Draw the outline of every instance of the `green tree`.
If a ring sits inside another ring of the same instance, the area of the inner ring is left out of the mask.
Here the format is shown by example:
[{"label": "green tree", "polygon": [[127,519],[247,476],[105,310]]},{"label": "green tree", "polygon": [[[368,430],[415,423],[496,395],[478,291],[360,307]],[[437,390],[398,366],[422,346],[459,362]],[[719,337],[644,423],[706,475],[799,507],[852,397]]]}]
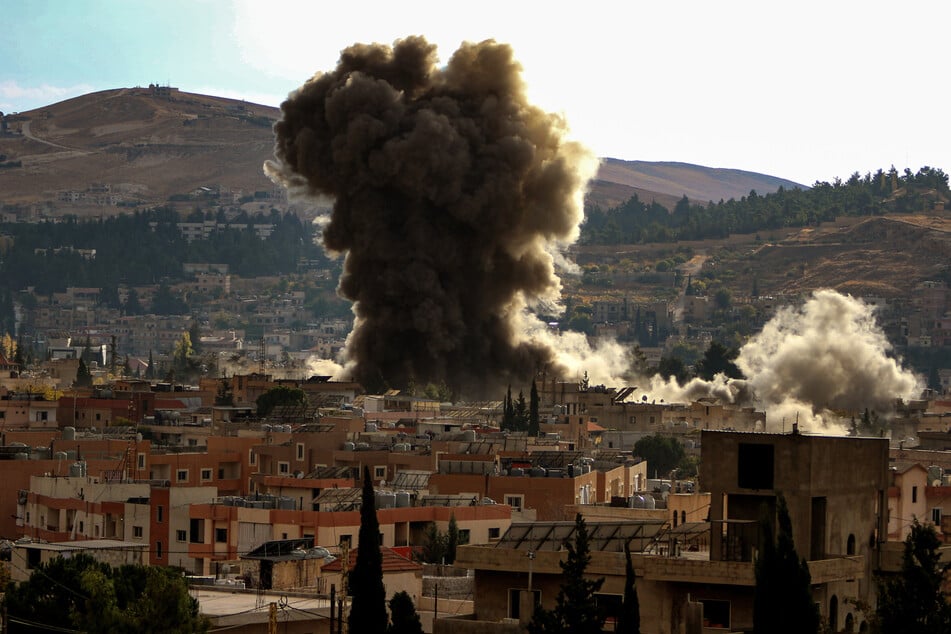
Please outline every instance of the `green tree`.
[{"label": "green tree", "polygon": [[517,431],[525,431],[528,429],[529,421],[529,417],[528,406],[523,392],[520,390],[518,398],[514,405],[514,429]]},{"label": "green tree", "polygon": [[721,343],[713,341],[696,366],[696,373],[698,377],[711,381],[716,375],[721,373],[730,378],[745,378],[742,372],[734,362],[738,354],[738,350],[729,350]]},{"label": "green tree", "polygon": [[214,405],[219,406],[234,406],[234,395],[230,380],[226,378],[223,378],[218,381],[218,385],[214,402]]},{"label": "green tree", "polygon": [[539,404],[539,395],[535,380],[533,380],[531,385],[529,407],[528,430],[529,436],[537,437],[540,431]]},{"label": "green tree", "polygon": [[256,400],[257,414],[260,416],[268,416],[277,406],[296,405],[303,405],[307,403],[306,395],[302,389],[289,387],[281,385],[270,389],[259,396]]},{"label": "green tree", "polygon": [[879,585],[879,594],[876,614],[881,634],[935,634],[951,632],[951,606],[942,587],[944,576],[951,565],[941,563],[939,549],[942,544],[933,525],[923,525],[915,519],[904,545],[901,572],[894,576],[881,578]]},{"label": "green tree", "polygon": [[666,379],[672,377],[676,379],[679,385],[683,385],[689,380],[690,374],[686,364],[678,357],[661,357],[656,370],[656,374]]},{"label": "green tree", "polygon": [[414,557],[419,561],[426,563],[437,564],[442,563],[446,560],[447,546],[447,535],[439,530],[437,526],[434,522],[430,522],[427,526],[424,532],[424,541],[422,546],[414,553]]},{"label": "green tree", "polygon": [[446,558],[445,563],[450,565],[454,563],[456,557],[456,553],[460,538],[460,535],[457,522],[454,514],[451,514],[447,529],[446,540],[447,545],[446,552]]},{"label": "green tree", "polygon": [[82,357],[80,357],[76,377],[73,385],[76,387],[91,387],[93,382],[91,373]]},{"label": "green tree", "polygon": [[819,629],[820,619],[818,609],[812,598],[809,569],[805,559],[798,556],[793,540],[791,520],[784,495],[778,494],[774,530],[774,518],[765,515],[761,521],[761,547],[755,566],[756,587],[754,591],[753,622],[755,634],[815,634]]},{"label": "green tree", "polygon": [[585,571],[590,561],[589,536],[582,514],[577,514],[575,519],[574,542],[566,540],[565,545],[567,552],[566,561],[560,562],[563,578],[554,609],[549,611],[538,605],[528,626],[528,634],[600,634],[605,621],[605,616],[597,604],[594,596],[600,589],[604,581],[604,577],[594,580],[585,578]]},{"label": "green tree", "polygon": [[423,634],[421,622],[412,599],[407,592],[401,591],[393,595],[389,602],[391,619],[391,623],[387,630],[387,634]]},{"label": "green tree", "polygon": [[502,430],[515,431],[515,412],[511,392],[511,386],[509,386],[503,402],[503,406],[502,419],[500,425]]},{"label": "green tree", "polygon": [[654,477],[666,477],[674,469],[680,466],[686,458],[686,453],[682,444],[678,439],[668,436],[651,435],[640,438],[635,444],[634,454],[643,458],[647,461],[648,474],[654,473]]},{"label": "green tree", "polygon": [[11,621],[36,623],[33,629],[52,631],[81,631],[93,634],[148,632],[174,632],[191,633],[206,632],[210,624],[199,613],[197,601],[189,595],[187,583],[181,573],[170,568],[156,566],[126,565],[114,568],[82,553],[70,558],[56,558],[39,566],[25,582],[7,584],[4,605]]},{"label": "green tree", "polygon": [[149,354],[148,361],[145,373],[145,379],[150,380],[154,379],[156,377],[156,373],[155,366],[153,358],[152,350],[150,348]]},{"label": "green tree", "polygon": [[629,543],[625,542],[624,548],[625,554],[625,582],[623,598],[615,629],[615,632],[623,634],[640,634],[640,616],[639,601],[636,588],[636,577],[631,556]]},{"label": "green tree", "polygon": [[388,620],[386,608],[385,589],[382,579],[382,556],[380,548],[380,539],[379,524],[376,512],[374,491],[369,469],[364,465],[362,500],[360,514],[361,522],[358,536],[359,540],[356,561],[348,580],[348,593],[352,598],[351,608],[348,618],[348,628],[350,632],[386,632]]}]

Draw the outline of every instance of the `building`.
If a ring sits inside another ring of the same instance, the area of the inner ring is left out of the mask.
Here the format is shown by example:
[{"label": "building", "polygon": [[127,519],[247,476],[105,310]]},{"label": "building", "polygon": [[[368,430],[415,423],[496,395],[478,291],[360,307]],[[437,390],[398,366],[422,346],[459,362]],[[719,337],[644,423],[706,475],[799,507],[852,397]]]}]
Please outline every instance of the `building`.
[{"label": "building", "polygon": [[[814,600],[819,604],[822,618],[832,631],[867,627],[854,601],[874,602],[873,573],[879,566],[886,527],[888,475],[888,441],[883,439],[754,433],[703,431],[700,481],[709,496],[708,519],[702,511],[703,499],[679,502],[677,507],[693,516],[676,528],[664,520],[589,521],[592,549],[588,575],[605,579],[599,598],[607,606],[618,605],[624,582],[624,543],[630,546],[637,579],[642,631],[658,634],[751,630],[755,584],[754,557],[759,548],[760,520],[775,518],[778,495],[783,494],[790,512],[796,550],[809,564]],[[476,584],[474,615],[441,621],[435,632],[517,632],[519,620],[525,622],[529,583],[537,601],[550,610],[558,593],[564,540],[572,538],[572,524],[565,522],[540,522],[533,525],[515,524],[497,544],[459,548],[456,565],[474,570]]]}]

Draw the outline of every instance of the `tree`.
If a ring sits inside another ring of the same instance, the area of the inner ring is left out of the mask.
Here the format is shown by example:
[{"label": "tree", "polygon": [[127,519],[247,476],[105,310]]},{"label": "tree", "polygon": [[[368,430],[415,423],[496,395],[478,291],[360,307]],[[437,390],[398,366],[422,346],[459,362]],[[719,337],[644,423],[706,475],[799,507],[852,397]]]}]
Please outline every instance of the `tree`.
[{"label": "tree", "polygon": [[223,378],[218,381],[218,385],[214,402],[214,405],[219,406],[234,406],[234,397],[230,379]]},{"label": "tree", "polygon": [[515,431],[515,414],[511,391],[511,386],[509,386],[503,402],[503,410],[501,424],[501,430]]},{"label": "tree", "polygon": [[115,568],[97,561],[88,555],[81,553],[68,559],[56,558],[39,566],[26,582],[7,584],[4,605],[11,620],[28,621],[47,631],[82,631],[92,634],[119,632],[180,632],[187,633],[206,632],[210,623],[199,614],[197,601],[189,595],[187,583],[181,573],[173,569],[159,566],[125,565]]},{"label": "tree", "polygon": [[585,579],[584,573],[590,560],[589,537],[582,514],[577,514],[575,519],[574,542],[566,541],[565,546],[567,553],[566,561],[560,562],[564,580],[561,584],[554,609],[549,611],[538,605],[528,626],[528,634],[600,634],[605,621],[604,613],[598,606],[594,596],[600,589],[604,581],[603,577],[596,580]]},{"label": "tree", "polygon": [[764,516],[761,521],[761,548],[754,567],[756,583],[754,593],[753,622],[755,634],[814,634],[818,632],[820,620],[818,609],[811,596],[810,574],[806,561],[798,556],[793,541],[791,520],[784,495],[778,494],[775,535],[773,517]]},{"label": "tree", "polygon": [[84,360],[80,357],[76,377],[73,385],[76,387],[91,387],[93,382],[91,373]]},{"label": "tree", "polygon": [[520,390],[518,398],[514,405],[514,429],[517,431],[524,431],[528,430],[529,418],[528,406],[523,392]]},{"label": "tree", "polygon": [[387,634],[423,634],[421,622],[412,599],[407,592],[403,591],[394,594],[389,603],[390,608],[391,622],[387,630]]},{"label": "tree", "polygon": [[292,388],[282,385],[270,389],[262,394],[256,399],[257,413],[260,416],[268,416],[277,406],[294,405],[303,405],[307,403],[306,395],[302,389],[298,388]]},{"label": "tree", "polygon": [[655,372],[663,378],[667,379],[671,377],[675,378],[680,385],[685,384],[688,380],[690,375],[686,364],[678,357],[661,357]]},{"label": "tree", "polygon": [[529,406],[528,429],[529,436],[537,437],[540,431],[539,404],[539,395],[534,378],[531,385]]},{"label": "tree", "polygon": [[362,500],[360,513],[361,521],[358,537],[359,541],[355,565],[349,575],[347,592],[352,598],[351,608],[348,618],[348,628],[350,632],[386,632],[388,620],[386,609],[385,589],[382,579],[382,558],[379,541],[380,537],[379,524],[376,512],[374,491],[369,467],[364,466]]},{"label": "tree", "polygon": [[443,562],[446,558],[447,546],[447,535],[439,530],[435,523],[431,522],[427,526],[424,533],[424,543],[414,554],[414,558],[424,563],[438,564]]},{"label": "tree", "polygon": [[451,513],[447,529],[446,540],[447,544],[446,553],[446,559],[445,563],[450,565],[454,563],[457,547],[459,544],[460,535],[456,519],[454,514]]},{"label": "tree", "polygon": [[149,380],[154,379],[156,375],[155,371],[155,367],[153,359],[152,351],[150,348],[149,354],[148,361],[145,373],[145,378]]},{"label": "tree", "polygon": [[942,544],[933,525],[923,525],[915,519],[904,545],[901,572],[895,576],[880,579],[877,615],[881,634],[937,634],[951,631],[951,606],[942,587],[944,575],[951,565],[941,563],[939,549]]},{"label": "tree", "polygon": [[708,380],[713,379],[716,375],[721,373],[730,378],[745,378],[742,372],[733,361],[738,355],[738,350],[729,350],[721,343],[714,341],[710,345],[703,357],[696,365],[696,373],[698,377]]},{"label": "tree", "polygon": [[665,477],[674,469],[680,466],[686,458],[686,453],[682,444],[678,439],[672,437],[657,435],[644,436],[636,442],[634,448],[634,453],[646,460],[649,473],[653,473],[657,477]]},{"label": "tree", "polygon": [[623,634],[640,634],[640,617],[639,602],[635,582],[636,577],[632,562],[629,542],[624,545],[626,563],[625,564],[625,582],[623,598],[615,629],[615,632]]}]

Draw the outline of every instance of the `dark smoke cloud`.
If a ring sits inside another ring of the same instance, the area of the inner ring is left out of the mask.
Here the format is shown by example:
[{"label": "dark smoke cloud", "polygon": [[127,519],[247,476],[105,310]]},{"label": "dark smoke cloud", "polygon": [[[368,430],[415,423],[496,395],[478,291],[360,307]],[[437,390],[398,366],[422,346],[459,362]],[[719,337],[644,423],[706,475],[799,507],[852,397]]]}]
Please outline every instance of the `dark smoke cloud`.
[{"label": "dark smoke cloud", "polygon": [[437,67],[436,48],[421,37],[409,37],[390,46],[359,44],[344,50],[335,71],[317,74],[282,103],[283,119],[276,124],[275,160],[265,166],[270,176],[293,191],[333,198],[333,209],[323,235],[326,248],[346,255],[338,293],[354,302],[355,325],[343,355],[348,374],[372,388],[443,381],[466,394],[486,393],[508,383],[525,384],[539,368],[554,374],[566,371],[549,343],[525,334],[526,308],[557,303],[562,288],[554,266],[564,247],[576,239],[582,218],[583,190],[597,163],[585,149],[566,140],[567,126],[562,118],[528,104],[519,66],[510,47],[490,41],[463,44],[444,67]]}]

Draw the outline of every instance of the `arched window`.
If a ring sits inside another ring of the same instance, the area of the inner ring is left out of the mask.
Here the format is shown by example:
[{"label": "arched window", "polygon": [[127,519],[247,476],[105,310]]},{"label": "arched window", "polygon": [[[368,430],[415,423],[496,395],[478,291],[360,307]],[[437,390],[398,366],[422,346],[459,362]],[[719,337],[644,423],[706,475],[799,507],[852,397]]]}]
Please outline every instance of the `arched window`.
[{"label": "arched window", "polygon": [[684,509],[682,512],[681,510],[681,523],[682,525],[686,523],[686,513]]},{"label": "arched window", "polygon": [[837,621],[838,603],[837,595],[832,595],[829,602],[829,609],[828,620],[830,629],[833,633],[838,631]]},{"label": "arched window", "polygon": [[847,540],[847,544],[846,549],[847,555],[855,555],[856,543],[854,534],[849,534]]},{"label": "arched window", "polygon": [[845,619],[845,632],[850,633],[854,632],[854,617],[850,612]]},{"label": "arched window", "polygon": [[676,510],[673,513],[673,526],[675,529],[678,525],[678,514]]}]

